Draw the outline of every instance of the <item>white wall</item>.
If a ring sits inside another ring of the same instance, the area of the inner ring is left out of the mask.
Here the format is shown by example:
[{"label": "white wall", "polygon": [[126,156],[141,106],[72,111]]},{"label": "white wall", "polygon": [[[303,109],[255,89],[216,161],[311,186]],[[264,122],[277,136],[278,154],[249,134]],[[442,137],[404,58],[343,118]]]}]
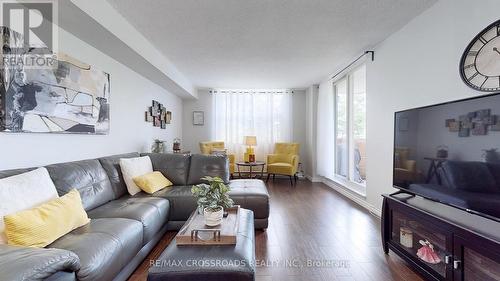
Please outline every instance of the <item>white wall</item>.
[{"label": "white wall", "polygon": [[305,158],[303,159],[304,167],[304,171],[306,175],[309,179],[313,181],[316,174],[317,174],[316,167],[316,146],[317,140],[316,136],[317,126],[317,113],[319,85],[312,85],[311,87],[307,88],[305,93],[306,97],[306,131],[305,154]]},{"label": "white wall", "polygon": [[[199,142],[213,140],[212,131],[213,126],[212,97],[208,90],[203,89],[198,91],[198,99],[194,100],[185,100],[183,104],[183,131],[182,146],[184,150],[189,150],[193,153],[199,153]],[[292,117],[293,136],[292,134],[293,141],[301,143],[301,151],[300,155],[301,159],[307,159],[306,138],[306,90],[294,90],[292,104]],[[193,111],[204,111],[205,117],[205,126],[196,126],[192,124],[192,117]],[[305,168],[305,163],[303,163],[303,168]]]},{"label": "white wall", "polygon": [[[46,164],[84,159],[120,153],[136,151],[147,151],[154,137],[166,140],[170,148],[173,138],[182,136],[182,100],[178,97],[167,92],[162,88],[139,75],[132,70],[110,58],[64,30],[60,29],[59,36],[60,51],[110,74],[111,78],[110,117],[110,134],[101,136],[93,135],[32,134],[18,134],[0,133],[0,170],[14,168],[37,166]],[[151,99],[156,99],[165,105],[168,110],[172,111],[173,117],[172,124],[168,125],[166,130],[162,130],[144,121],[144,113],[151,104]]]},{"label": "white wall", "polygon": [[500,0],[441,0],[375,48],[375,61],[368,64],[367,73],[367,130],[367,153],[368,157],[367,176],[367,193],[366,202],[377,209],[381,208],[381,194],[396,191],[391,187],[392,183],[393,115],[395,111],[478,95],[480,93],[470,89],[461,81],[458,70],[459,61],[463,51],[472,38],[488,25],[499,18]]},{"label": "white wall", "polygon": [[[198,90],[198,99],[185,100],[183,104],[183,126],[182,149],[189,150],[193,153],[200,153],[199,142],[213,140],[212,135],[213,122],[212,107],[212,96],[209,92],[209,90]],[[205,124],[203,126],[197,125],[193,125],[193,111],[204,111]]]}]

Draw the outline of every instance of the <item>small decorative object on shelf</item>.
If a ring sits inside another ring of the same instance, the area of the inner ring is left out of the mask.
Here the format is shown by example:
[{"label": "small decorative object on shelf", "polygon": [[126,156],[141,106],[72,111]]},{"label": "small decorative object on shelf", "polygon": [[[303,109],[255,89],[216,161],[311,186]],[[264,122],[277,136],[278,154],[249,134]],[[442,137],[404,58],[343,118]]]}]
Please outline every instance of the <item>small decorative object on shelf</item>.
[{"label": "small decorative object on shelf", "polygon": [[222,223],[222,221],[224,214],[224,208],[231,208],[234,204],[233,200],[229,197],[228,193],[230,189],[221,178],[205,176],[201,179],[209,184],[199,184],[192,187],[191,191],[193,195],[197,200],[198,210],[203,212],[205,220],[205,224],[208,226],[216,226]]},{"label": "small decorative object on shelf", "polygon": [[417,252],[417,256],[422,260],[428,263],[433,264],[437,264],[441,262],[441,260],[434,250],[434,247],[429,241],[425,240],[420,240],[419,242],[422,246]]},{"label": "small decorative object on shelf", "polygon": [[163,153],[165,150],[165,142],[163,140],[155,139],[151,147],[151,151],[154,153]]},{"label": "small decorative object on shelf", "polygon": [[180,153],[181,151],[181,142],[180,138],[175,138],[173,141],[173,152],[176,153]]},{"label": "small decorative object on shelf", "polygon": [[448,147],[444,145],[441,145],[437,147],[437,151],[436,156],[438,158],[447,158],[448,156]]},{"label": "small decorative object on shelf", "polygon": [[413,233],[409,228],[405,227],[401,227],[400,230],[400,244],[407,248],[412,248],[413,246]]}]

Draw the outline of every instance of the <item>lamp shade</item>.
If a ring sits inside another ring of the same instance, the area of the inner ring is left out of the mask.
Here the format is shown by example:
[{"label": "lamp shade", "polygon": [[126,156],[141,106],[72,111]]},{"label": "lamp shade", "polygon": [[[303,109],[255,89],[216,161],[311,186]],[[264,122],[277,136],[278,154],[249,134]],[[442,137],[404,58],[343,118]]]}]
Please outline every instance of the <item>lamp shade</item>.
[{"label": "lamp shade", "polygon": [[256,136],[245,136],[245,144],[249,146],[256,146],[257,144]]}]

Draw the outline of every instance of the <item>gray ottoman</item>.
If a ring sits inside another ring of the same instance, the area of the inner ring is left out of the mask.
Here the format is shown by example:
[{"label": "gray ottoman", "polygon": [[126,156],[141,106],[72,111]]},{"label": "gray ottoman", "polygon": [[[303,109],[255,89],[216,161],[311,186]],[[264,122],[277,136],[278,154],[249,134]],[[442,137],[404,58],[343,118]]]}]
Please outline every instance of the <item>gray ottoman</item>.
[{"label": "gray ottoman", "polygon": [[235,204],[247,209],[253,210],[254,214],[254,224],[255,229],[266,229],[268,226],[268,221],[270,210],[268,190],[264,182],[259,179],[238,179],[230,181],[229,185],[231,189],[229,196],[234,200]]},{"label": "gray ottoman", "polygon": [[238,236],[236,245],[228,246],[177,246],[174,239],[157,260],[152,261],[153,264],[149,271],[148,280],[153,281],[165,280],[172,281],[188,281],[192,280],[215,281],[251,281],[255,280],[255,248],[253,212],[245,209],[240,209],[240,218]]}]

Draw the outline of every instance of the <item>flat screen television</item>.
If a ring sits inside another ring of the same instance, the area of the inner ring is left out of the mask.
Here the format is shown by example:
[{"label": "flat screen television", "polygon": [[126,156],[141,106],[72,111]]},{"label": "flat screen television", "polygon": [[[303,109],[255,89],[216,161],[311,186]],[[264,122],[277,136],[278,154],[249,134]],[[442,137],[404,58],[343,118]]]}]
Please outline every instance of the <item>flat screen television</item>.
[{"label": "flat screen television", "polygon": [[401,111],[395,113],[393,164],[393,186],[407,192],[462,209],[489,218],[500,221],[500,93],[487,95]]}]

